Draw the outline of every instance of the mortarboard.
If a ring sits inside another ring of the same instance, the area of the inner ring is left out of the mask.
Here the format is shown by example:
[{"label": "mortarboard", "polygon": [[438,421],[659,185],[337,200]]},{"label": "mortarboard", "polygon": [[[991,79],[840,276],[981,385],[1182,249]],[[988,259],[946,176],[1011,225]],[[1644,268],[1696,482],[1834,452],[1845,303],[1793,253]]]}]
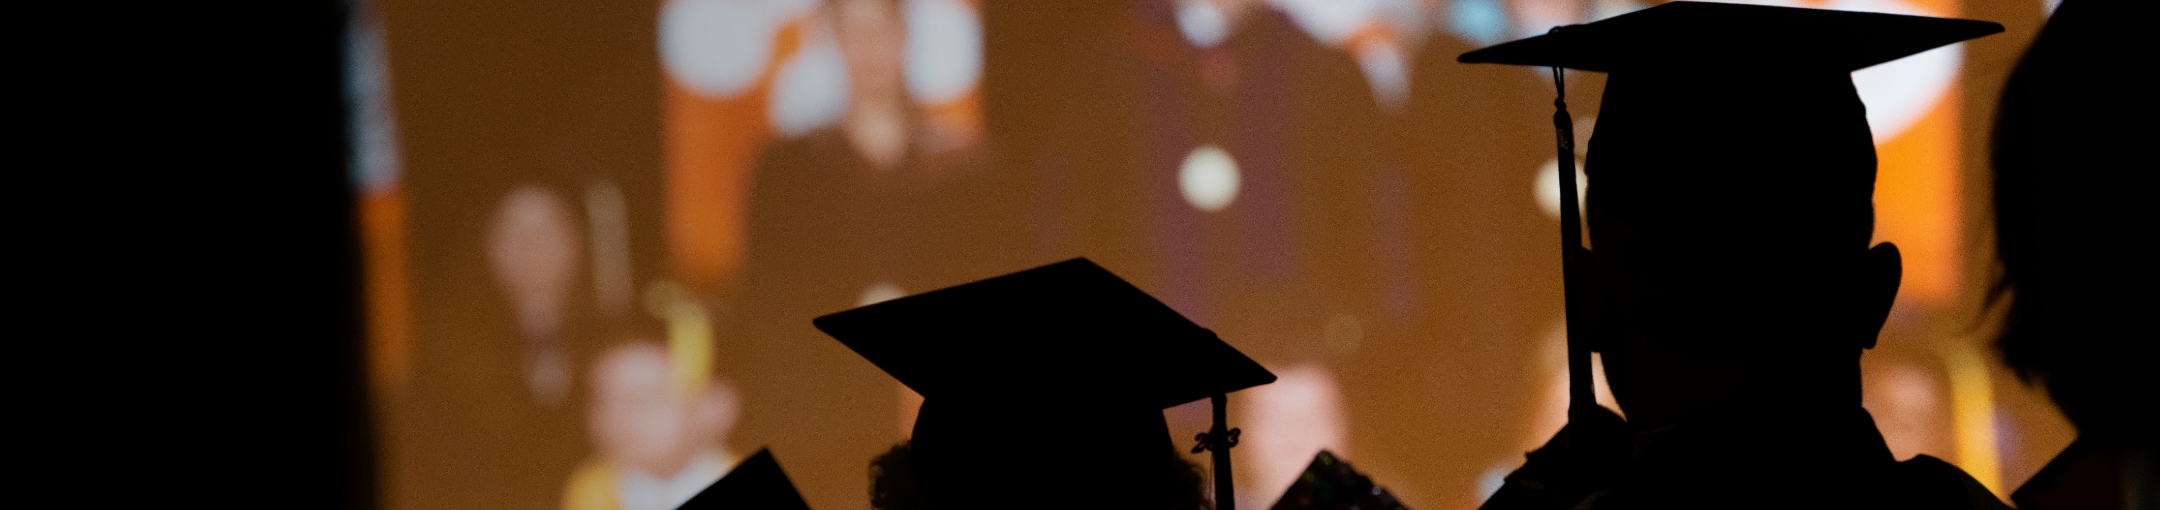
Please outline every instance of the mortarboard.
[{"label": "mortarboard", "polygon": [[[1941,46],[2002,31],[2001,25],[1983,21],[1844,11],[1696,2],[1675,2],[1462,54],[1458,61],[1579,69],[1609,73],[1591,144],[1591,167],[1606,205],[1624,206],[1638,222],[1658,222],[1657,231],[1675,232],[1676,241],[1702,238],[1708,230],[1728,243],[1752,229],[1786,250],[1832,236],[1845,246],[1866,246],[1872,224],[1870,212],[1875,163],[1865,112],[1850,79],[1850,72]],[[1825,211],[1844,219],[1823,222]]]},{"label": "mortarboard", "polygon": [[[983,491],[1011,490],[1036,495],[1030,505],[1080,503],[1075,499],[1124,493],[1145,502],[1157,488],[1144,487],[1129,474],[1181,463],[1170,443],[1162,409],[1205,398],[1215,400],[1215,429],[1207,442],[1216,445],[1218,477],[1229,474],[1225,450],[1234,437],[1224,431],[1222,397],[1229,392],[1275,381],[1275,376],[1209,331],[1084,257],[815,318],[815,325],[926,398],[911,439],[916,474],[926,496],[946,507],[972,497],[999,499]],[[969,480],[949,480],[965,471]],[[962,484],[975,495],[959,495]],[[1055,491],[1051,486],[1082,487]]]},{"label": "mortarboard", "polygon": [[761,449],[758,453],[735,466],[724,476],[681,505],[677,510],[747,509],[770,510],[808,510],[807,504],[767,449]]},{"label": "mortarboard", "polygon": [[[1561,67],[1608,74],[1584,173],[1596,177],[1590,219],[1601,256],[1617,252],[1643,275],[1696,275],[1684,291],[1715,297],[1719,285],[1775,286],[1723,277],[1737,273],[1762,274],[1765,260],[1833,260],[1864,252],[1873,232],[1872,199],[1876,162],[1865,111],[1849,73],[1944,45],[2003,31],[2001,25],[1982,21],[1829,10],[1694,2],[1674,2],[1465,53],[1458,61],[1552,67],[1557,84]],[[1569,332],[1582,332],[1583,293],[1579,218],[1572,172],[1561,171],[1563,235]],[[1570,333],[1571,415],[1578,415],[1591,402],[1587,345]],[[1555,100],[1562,168],[1573,167],[1572,122],[1562,101]],[[1705,303],[1700,317],[1734,316],[1747,306],[1765,310],[1779,305],[1730,299]],[[1805,286],[1816,273],[1791,271],[1777,277]],[[1707,240],[1723,249],[1701,250]]]},{"label": "mortarboard", "polygon": [[1983,21],[1862,12],[1702,2],[1677,1],[1587,24],[1564,27],[1558,31],[1464,53],[1458,60],[1464,63],[1491,63],[1564,68],[1611,73],[1666,68],[1702,67],[1763,67],[1847,73],[1938,47],[2003,31],[2002,25]]},{"label": "mortarboard", "polygon": [[1315,455],[1313,460],[1270,509],[1272,510],[1401,510],[1405,508],[1393,494],[1328,451],[1322,450]]}]

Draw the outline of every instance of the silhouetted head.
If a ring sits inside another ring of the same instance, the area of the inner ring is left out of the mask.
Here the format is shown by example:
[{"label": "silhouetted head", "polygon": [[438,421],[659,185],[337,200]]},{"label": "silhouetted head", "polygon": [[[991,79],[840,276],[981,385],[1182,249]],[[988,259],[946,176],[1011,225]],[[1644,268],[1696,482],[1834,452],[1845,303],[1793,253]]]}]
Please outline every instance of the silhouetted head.
[{"label": "silhouetted head", "polygon": [[2005,361],[2029,381],[2041,384],[2085,439],[2148,441],[2159,426],[2143,404],[2160,394],[2150,371],[2156,336],[2148,319],[2153,307],[2154,255],[2137,246],[2156,219],[2149,202],[2152,178],[2146,151],[2132,149],[2148,143],[2147,131],[2124,129],[2124,121],[2108,118],[2121,112],[2123,82],[2109,64],[2135,34],[2124,19],[2109,19],[2108,4],[2065,2],[2050,18],[2004,86],[1996,127],[1993,156],[1997,249],[2003,267],[1996,298],[2010,303],[1999,345]]},{"label": "silhouetted head", "polygon": [[1849,72],[1931,48],[2002,30],[1997,24],[1974,21],[1775,7],[1677,2],[1466,54],[1461,61],[1566,67],[1610,73],[1586,157],[1589,194],[1585,206],[1596,264],[1594,348],[1602,352],[1613,392],[1637,426],[1659,426],[1703,405],[1743,395],[1782,401],[1858,402],[1857,354],[1873,344],[1894,298],[1900,272],[1897,251],[1887,244],[1871,249],[1876,161],[1866,115]]},{"label": "silhouetted head", "polygon": [[816,318],[814,324],[925,397],[910,444],[913,474],[923,498],[936,508],[1193,508],[1194,481],[1171,440],[1162,409],[1273,381],[1275,376],[1203,328],[1092,262],[1077,259]]},{"label": "silhouetted head", "polygon": [[1598,340],[1616,396],[1634,417],[1652,419],[1744,391],[1787,398],[1857,399],[1857,355],[1873,344],[1899,284],[1899,258],[1892,245],[1870,251],[1876,161],[1864,109],[1847,75],[1767,70],[1706,70],[1698,72],[1612,74],[1590,147],[1586,172],[1591,178],[1586,206],[1597,274]]}]

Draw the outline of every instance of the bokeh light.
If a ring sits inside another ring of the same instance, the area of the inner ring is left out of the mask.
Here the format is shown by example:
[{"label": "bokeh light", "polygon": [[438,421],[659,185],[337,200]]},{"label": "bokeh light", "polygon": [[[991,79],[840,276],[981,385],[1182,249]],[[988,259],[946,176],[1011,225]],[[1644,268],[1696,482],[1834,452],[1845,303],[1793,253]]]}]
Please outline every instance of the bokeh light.
[{"label": "bokeh light", "polygon": [[1186,157],[1178,170],[1178,180],[1179,190],[1188,204],[1202,211],[1215,212],[1228,207],[1236,198],[1241,186],[1241,176],[1237,164],[1230,154],[1217,146],[1208,145],[1196,148]]}]

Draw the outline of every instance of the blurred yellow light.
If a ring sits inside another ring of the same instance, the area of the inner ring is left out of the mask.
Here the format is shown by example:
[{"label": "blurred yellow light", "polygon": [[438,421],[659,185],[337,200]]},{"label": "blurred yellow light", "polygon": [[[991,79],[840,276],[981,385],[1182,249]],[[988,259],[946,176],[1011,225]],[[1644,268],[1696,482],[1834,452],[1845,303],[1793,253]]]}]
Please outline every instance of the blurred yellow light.
[{"label": "blurred yellow light", "polygon": [[712,379],[711,360],[715,357],[714,334],[710,314],[698,300],[679,284],[661,280],[648,285],[644,297],[647,312],[665,321],[667,333],[667,345],[675,381],[686,395],[701,395]]},{"label": "blurred yellow light", "polygon": [[1960,345],[1950,349],[1946,355],[1946,364],[1949,368],[1953,416],[1958,465],[1999,497],[2002,493],[1995,418],[1995,404],[1990,376],[1985,360],[1969,346]]}]

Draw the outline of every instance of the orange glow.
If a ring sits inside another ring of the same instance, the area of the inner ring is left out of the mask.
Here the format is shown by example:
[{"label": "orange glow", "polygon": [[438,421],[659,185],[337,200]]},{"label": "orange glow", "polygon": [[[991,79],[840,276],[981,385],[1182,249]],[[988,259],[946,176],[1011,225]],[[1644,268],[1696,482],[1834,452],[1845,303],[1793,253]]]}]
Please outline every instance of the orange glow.
[{"label": "orange glow", "polygon": [[1907,3],[1914,5],[1926,13],[1933,16],[1954,17],[1960,15],[1959,2],[1955,0],[1903,0]]},{"label": "orange glow", "polygon": [[406,203],[400,187],[392,186],[382,190],[363,193],[359,201],[359,217],[363,254],[369,378],[374,393],[379,397],[400,393],[407,379],[411,346],[410,288],[405,234]]},{"label": "orange glow", "polygon": [[[666,163],[665,220],[670,270],[684,283],[694,288],[709,289],[729,284],[742,263],[747,223],[749,184],[758,153],[773,135],[766,113],[771,71],[768,67],[753,88],[741,96],[723,99],[703,97],[670,80],[665,80],[663,96]],[[778,63],[797,51],[802,26],[797,20],[776,33],[773,60]]]},{"label": "orange glow", "polygon": [[1961,263],[1962,180],[1958,163],[1959,87],[1952,86],[1936,102],[1932,109],[1906,132],[1878,147],[1879,166],[1876,197],[1876,240],[1896,242],[1904,258],[1904,280],[1899,292],[1902,299],[1918,299],[1922,305],[1943,306],[1956,296]]},{"label": "orange glow", "polygon": [[[1568,399],[1560,258],[1552,250],[1558,209],[1549,70],[1462,65],[1455,58],[1490,38],[1510,38],[1666,0],[1518,0],[1380,3],[1232,0],[1231,36],[1206,49],[1182,36],[1177,0],[1069,3],[1053,9],[970,0],[900,1],[909,31],[956,30],[949,2],[972,7],[982,39],[917,40],[893,61],[853,70],[832,25],[836,1],[655,0],[625,4],[484,2],[448,7],[422,2],[384,4],[390,70],[405,181],[360,196],[368,380],[378,412],[380,497],[385,508],[556,507],[570,494],[603,496],[577,505],[619,505],[628,471],[606,470],[591,414],[599,354],[631,340],[668,348],[670,388],[738,399],[739,410],[702,401],[694,412],[733,419],[669,449],[716,448],[720,465],[768,446],[813,508],[869,509],[867,461],[910,435],[924,398],[808,324],[811,317],[1080,255],[1133,272],[1133,285],[1172,303],[1285,380],[1230,397],[1231,423],[1248,443],[1235,449],[1238,504],[1265,507],[1319,447],[1333,450],[1413,508],[1475,508],[1565,423]],[[1990,261],[1985,142],[1995,85],[2043,19],[2041,8],[1973,5],[1972,17],[2006,23],[2012,32],[1926,56],[1857,84],[1879,123],[1876,239],[1901,245],[1906,269],[1897,312],[1861,360],[1865,404],[1898,459],[1923,453],[1953,462],[1999,495],[2015,489],[2075,436],[2042,389],[2020,384],[1997,362],[1971,316]],[[556,401],[528,392],[534,344],[489,257],[486,225],[503,195],[526,185],[555,190],[574,242],[550,341],[572,381]],[[861,69],[897,70],[907,98],[905,171],[773,178],[760,170],[845,161],[849,149],[845,105],[861,100],[840,80]],[[1185,200],[1180,161],[1201,146],[1218,147],[1237,168],[1227,206],[1210,213]],[[1956,17],[1965,0],[1719,0]],[[1575,70],[1567,87],[1579,141],[1590,140],[1605,74]],[[1212,422],[1203,399],[1164,412],[1181,457],[1207,467],[1209,458],[1185,453]],[[1321,403],[1275,401],[1302,376],[1328,382]],[[1616,409],[1598,357],[1591,364],[1598,403]],[[980,62],[924,58],[910,84],[906,56],[944,57],[981,50]],[[598,97],[611,101],[526,109],[549,99]],[[621,201],[620,222],[588,218]],[[1402,88],[1395,110],[1379,96]],[[640,419],[681,429],[685,419]]]},{"label": "orange glow", "polygon": [[741,263],[749,178],[756,152],[770,133],[764,114],[765,97],[757,93],[727,100],[703,99],[671,81],[665,90],[666,126],[666,220],[671,270],[688,284],[707,288],[724,283]]},{"label": "orange glow", "polygon": [[964,94],[952,100],[941,103],[918,105],[931,138],[924,143],[930,150],[952,150],[976,145],[982,138],[983,122],[982,102],[978,87],[977,91]]},{"label": "orange glow", "polygon": [[2000,457],[1997,447],[1996,409],[1989,364],[1976,350],[1968,346],[1956,346],[1945,352],[1951,384],[1951,397],[1958,465],[1998,497],[2007,493],[2003,490],[2000,464]]}]

